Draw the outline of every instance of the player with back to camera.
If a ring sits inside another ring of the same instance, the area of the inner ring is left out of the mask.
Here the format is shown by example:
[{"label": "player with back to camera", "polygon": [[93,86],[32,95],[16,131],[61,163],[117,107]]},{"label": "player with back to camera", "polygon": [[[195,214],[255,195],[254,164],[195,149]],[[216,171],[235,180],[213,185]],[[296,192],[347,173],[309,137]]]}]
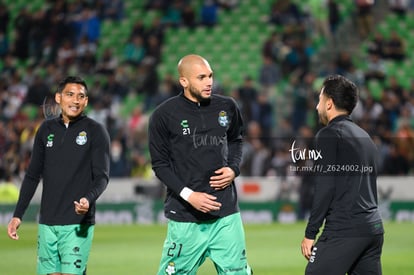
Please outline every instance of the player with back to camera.
[{"label": "player with back to camera", "polygon": [[[357,102],[358,96],[357,86],[343,76],[336,75],[327,77],[323,83],[316,109],[321,123],[325,125],[317,134],[315,138],[315,146],[321,153],[322,158],[318,159],[315,164],[315,191],[310,216],[301,246],[302,253],[308,261],[305,274],[351,275],[382,274],[381,259],[384,230],[378,207],[377,190],[377,168],[378,154],[376,146],[368,134],[351,120],[350,116]],[[316,243],[315,239],[323,223],[324,228]]]},{"label": "player with back to camera", "polygon": [[244,275],[253,274],[247,262],[244,230],[239,210],[234,180],[239,174],[239,167],[242,151],[242,119],[239,110],[233,98],[212,94],[213,72],[207,60],[198,55],[190,54],[182,58],[178,64],[179,81],[183,89],[182,93],[165,101],[157,107],[151,116],[149,126],[149,144],[153,170],[158,178],[167,186],[164,208],[168,223],[167,235],[165,240],[158,272],[157,275],[170,274],[195,274],[207,257],[213,261],[218,274]]},{"label": "player with back to camera", "polygon": [[45,120],[36,133],[30,164],[23,180],[18,201],[12,218],[8,225],[8,234],[11,239],[18,240],[17,230],[21,224],[22,218],[42,178],[42,194],[38,230],[38,240],[37,273],[53,275],[80,274],[86,274],[86,267],[94,233],[96,201],[106,188],[109,180],[109,157],[110,141],[108,133],[104,126],[89,118],[83,112],[88,103],[87,86],[82,78],[68,76],[58,84],[55,100],[60,106],[61,114],[56,118]]}]

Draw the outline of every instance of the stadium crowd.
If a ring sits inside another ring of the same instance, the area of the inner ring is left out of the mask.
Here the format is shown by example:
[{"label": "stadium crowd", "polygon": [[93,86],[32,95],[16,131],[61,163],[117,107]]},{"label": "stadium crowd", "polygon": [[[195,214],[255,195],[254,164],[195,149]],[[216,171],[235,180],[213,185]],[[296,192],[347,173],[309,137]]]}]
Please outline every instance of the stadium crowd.
[{"label": "stadium crowd", "polygon": [[[68,74],[82,75],[88,82],[89,89],[88,115],[104,124],[108,129],[111,136],[111,177],[152,177],[147,145],[147,122],[151,110],[162,101],[180,92],[180,86],[171,74],[161,75],[157,74],[157,66],[162,62],[161,53],[166,28],[196,28],[201,24],[214,28],[219,22],[220,10],[225,9],[230,12],[238,7],[239,1],[204,1],[197,10],[186,0],[166,1],[147,1],[143,9],[157,9],[162,13],[147,26],[139,19],[131,28],[128,41],[118,43],[123,49],[118,56],[112,48],[106,48],[100,56],[97,52],[100,40],[100,26],[104,20],[121,21],[126,15],[124,1],[86,1],[49,0],[42,9],[31,11],[23,6],[13,20],[7,2],[0,3],[0,56],[2,60],[0,70],[0,181],[23,175],[30,157],[34,134],[44,117],[41,107],[46,97],[52,94],[59,79]],[[246,138],[241,175],[250,176],[289,175],[288,165],[291,161],[289,149],[294,139],[304,142],[302,146],[310,146],[313,135],[319,127],[315,108],[317,101],[319,79],[332,73],[342,74],[353,80],[360,87],[361,98],[352,118],[372,135],[381,153],[381,174],[394,175],[413,174],[414,159],[414,80],[410,87],[401,85],[395,75],[386,75],[385,62],[403,62],[406,57],[404,38],[393,32],[392,37],[383,38],[378,32],[372,36],[361,32],[361,40],[370,40],[365,69],[358,68],[349,51],[338,52],[336,58],[317,71],[311,66],[316,50],[308,38],[318,32],[325,38],[340,44],[342,37],[337,35],[336,31],[345,18],[341,18],[337,0],[328,0],[326,14],[315,16],[312,10],[319,10],[318,1],[309,1],[314,4],[307,11],[298,5],[298,1],[273,1],[267,23],[277,25],[277,30],[263,43],[262,52],[257,52],[258,58],[263,58],[263,63],[259,70],[257,79],[247,75],[242,83],[228,90],[218,89],[222,93],[231,94],[239,102],[246,124]],[[364,24],[360,16],[370,16],[370,6],[357,6],[365,1],[355,1],[354,14],[357,23]],[[142,100],[127,113],[123,114],[123,103],[128,102],[132,95],[138,95]],[[372,81],[379,81],[382,88],[379,94],[374,94],[370,89]],[[391,5],[389,12],[398,12],[400,17],[413,12],[408,5],[401,16],[401,10]],[[281,81],[285,79],[281,98],[274,99],[273,91],[280,88]],[[284,110],[282,117],[275,117],[279,108]],[[12,41],[10,30],[14,33]]]}]

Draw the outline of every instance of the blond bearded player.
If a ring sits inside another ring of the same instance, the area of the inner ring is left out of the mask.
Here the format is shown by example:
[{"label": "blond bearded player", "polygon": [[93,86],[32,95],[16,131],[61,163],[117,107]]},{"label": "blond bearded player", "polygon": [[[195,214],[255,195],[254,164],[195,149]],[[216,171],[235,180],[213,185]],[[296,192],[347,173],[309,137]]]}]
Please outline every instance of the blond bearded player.
[{"label": "blond bearded player", "polygon": [[203,57],[196,55],[187,55],[178,62],[179,80],[184,92],[160,104],[151,116],[149,128],[149,143],[153,169],[158,177],[167,187],[167,195],[165,201],[165,215],[169,219],[167,234],[162,253],[158,274],[196,274],[199,267],[208,257],[213,261],[218,274],[237,275],[248,275],[252,273],[247,261],[244,231],[238,205],[234,178],[239,175],[239,164],[241,159],[242,137],[242,119],[238,108],[234,100],[228,97],[213,94],[213,72],[209,64]]}]

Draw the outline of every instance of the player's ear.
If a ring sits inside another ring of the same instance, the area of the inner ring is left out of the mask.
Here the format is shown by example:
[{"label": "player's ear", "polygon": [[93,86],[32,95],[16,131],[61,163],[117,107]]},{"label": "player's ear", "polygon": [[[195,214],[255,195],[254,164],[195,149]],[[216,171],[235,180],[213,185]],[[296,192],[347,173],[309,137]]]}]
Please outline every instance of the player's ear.
[{"label": "player's ear", "polygon": [[187,78],[183,77],[180,77],[179,80],[180,83],[183,88],[186,88],[188,86],[188,82]]},{"label": "player's ear", "polygon": [[332,98],[327,98],[326,102],[326,106],[327,110],[331,110],[334,106],[334,104]]},{"label": "player's ear", "polygon": [[55,100],[59,105],[61,102],[62,94],[60,93],[55,93]]}]

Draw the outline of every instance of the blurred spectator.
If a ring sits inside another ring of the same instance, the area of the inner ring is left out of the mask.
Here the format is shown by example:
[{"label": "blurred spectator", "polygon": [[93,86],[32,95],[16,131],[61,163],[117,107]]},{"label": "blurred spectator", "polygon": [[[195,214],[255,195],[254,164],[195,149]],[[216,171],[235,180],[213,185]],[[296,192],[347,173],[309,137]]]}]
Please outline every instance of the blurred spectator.
[{"label": "blurred spectator", "polygon": [[124,47],[124,61],[129,64],[133,66],[139,66],[145,56],[146,52],[143,37],[139,36],[133,36],[127,43]]},{"label": "blurred spectator", "polygon": [[169,98],[179,93],[179,90],[176,89],[179,88],[174,85],[177,83],[171,82],[168,78],[164,78],[162,82],[160,83],[158,92],[157,93],[154,97],[152,103],[154,107],[157,106]]},{"label": "blurred spectator", "polygon": [[88,53],[92,54],[94,56],[96,55],[97,47],[96,43],[89,41],[88,37],[84,36],[82,37],[81,38],[79,44],[76,46],[75,51],[76,59],[80,62],[82,63],[83,59],[88,55]]},{"label": "blurred spectator", "polygon": [[364,128],[367,132],[372,133],[374,130],[381,115],[383,111],[383,107],[379,103],[374,100],[372,96],[369,96],[363,101],[362,106],[363,109],[362,114],[363,112],[361,119],[360,118],[360,123],[364,124]]},{"label": "blurred spectator", "polygon": [[24,83],[23,83],[20,75],[17,71],[12,77],[9,85],[7,90],[8,92],[8,98],[7,103],[6,107],[5,105],[3,110],[4,114],[8,119],[12,119],[17,113],[26,97],[28,90],[28,86]]},{"label": "blurred spectator", "polygon": [[374,33],[374,37],[370,40],[369,39],[367,48],[368,54],[375,54],[381,57],[382,58],[386,58],[386,45],[387,43],[385,39],[381,32],[377,31]]},{"label": "blurred spectator", "polygon": [[120,21],[125,18],[124,17],[124,0],[103,0],[103,12],[102,10],[103,19],[107,19],[112,20],[116,22]]},{"label": "blurred spectator", "polygon": [[[48,48],[47,52],[43,52],[43,57],[47,56],[49,61],[53,61],[56,55],[57,50],[65,39],[74,39],[74,31],[71,26],[68,14],[68,6],[66,2],[61,0],[56,1],[51,1],[50,6],[46,11],[45,18],[46,16],[46,22],[48,35],[46,39],[47,46],[44,48]],[[76,42],[76,40],[73,41]]]},{"label": "blurred spectator", "polygon": [[236,89],[237,91],[237,96],[239,100],[239,107],[240,107],[243,118],[246,122],[253,120],[254,111],[257,107],[257,98],[258,92],[255,86],[254,87],[254,82],[251,76],[245,76],[244,80],[241,86]]},{"label": "blurred spectator", "polygon": [[2,66],[1,71],[1,76],[7,78],[11,77],[15,73],[17,69],[16,65],[16,61],[14,57],[9,53],[4,57]]},{"label": "blurred spectator", "polygon": [[367,67],[365,71],[365,81],[367,82],[371,80],[375,80],[384,81],[386,76],[386,66],[384,62],[378,55],[374,54],[370,54],[368,57],[367,63]]},{"label": "blurred spectator", "polygon": [[213,27],[217,24],[218,20],[218,7],[214,0],[203,0],[203,3],[201,8],[200,21],[201,24],[207,27]]},{"label": "blurred spectator", "polygon": [[10,18],[10,12],[7,6],[7,5],[2,2],[0,2],[0,33],[3,33],[8,39],[8,30]]},{"label": "blurred spectator", "polygon": [[255,105],[253,105],[253,120],[257,121],[261,128],[261,132],[263,141],[267,147],[270,147],[271,145],[273,135],[272,134],[272,130],[274,123],[274,109],[269,99],[269,95],[264,92],[260,92],[257,97],[257,101]]},{"label": "blurred spectator", "polygon": [[191,29],[194,29],[197,25],[197,17],[196,12],[194,8],[191,4],[185,4],[182,11],[181,16],[182,21],[182,25]]},{"label": "blurred spectator", "polygon": [[353,61],[351,55],[349,51],[343,50],[338,53],[335,60],[336,73],[338,74],[342,74],[342,75],[350,71],[350,70],[353,65]]},{"label": "blurred spectator", "polygon": [[387,90],[383,90],[385,91],[382,94],[381,100],[381,104],[383,107],[383,113],[380,115],[385,116],[381,119],[383,119],[382,123],[386,123],[384,126],[388,131],[393,132],[396,130],[396,122],[399,115],[400,109],[399,111],[400,105],[400,104],[398,96],[392,92]]},{"label": "blurred spectator", "polygon": [[75,18],[76,19],[72,22],[75,33],[75,45],[77,45],[82,37],[87,37],[88,41],[95,43],[99,42],[100,35],[100,27],[101,23],[97,13],[95,9],[88,5],[86,5],[81,11],[80,16]]},{"label": "blurred spectator", "polygon": [[153,35],[157,37],[160,44],[164,43],[165,27],[161,22],[161,20],[159,17],[155,17],[151,22],[151,23],[147,29],[146,28],[146,33],[145,37],[148,37]]},{"label": "blurred spectator", "polygon": [[313,96],[313,92],[311,83],[313,83],[315,77],[311,72],[305,75],[303,82],[298,76],[291,75],[291,82],[293,101],[293,107],[291,121],[293,132],[296,133],[303,127],[306,126],[308,118],[308,112],[309,106],[313,106],[312,105],[309,99]]},{"label": "blurred spectator", "polygon": [[331,34],[331,35],[334,39],[334,42],[336,42],[336,33],[339,25],[341,21],[341,16],[339,6],[336,0],[329,0],[327,1],[328,15],[328,20],[329,30]]},{"label": "blurred spectator", "polygon": [[146,37],[146,31],[144,23],[142,19],[139,19],[135,21],[133,25],[130,33],[129,36],[130,40],[133,37],[137,36]]},{"label": "blurred spectator", "polygon": [[397,118],[396,123],[395,142],[399,151],[409,163],[410,169],[414,163],[414,132],[413,119],[410,114],[408,108],[401,108],[400,116]]},{"label": "blurred spectator", "polygon": [[310,15],[312,19],[314,27],[315,27],[315,34],[323,37],[326,39],[330,39],[331,37],[331,33],[329,27],[329,14],[330,10],[327,7],[327,1],[325,0],[309,0],[308,2],[308,6],[310,11]]},{"label": "blurred spectator", "polygon": [[286,56],[291,50],[289,46],[284,42],[282,37],[277,31],[273,31],[270,35],[265,41],[262,48],[262,55],[271,57],[273,61],[278,63],[284,60]]},{"label": "blurred spectator", "polygon": [[171,91],[170,94],[172,96],[177,95],[182,92],[182,88],[172,73],[167,72],[164,76],[163,82],[170,88],[167,89]]},{"label": "blurred spectator", "polygon": [[356,12],[356,17],[357,29],[361,38],[365,38],[372,32],[373,26],[373,20],[372,9],[374,4],[374,0],[355,0]]},{"label": "blurred spectator", "polygon": [[150,62],[153,62],[154,66],[158,65],[161,60],[161,45],[156,35],[150,35],[147,39],[147,43],[146,47],[145,58],[153,60]]},{"label": "blurred spectator", "polygon": [[0,31],[0,58],[4,59],[3,58],[9,53],[9,41],[6,35],[3,31]]},{"label": "blurred spectator", "polygon": [[136,89],[138,94],[144,96],[144,111],[146,112],[151,110],[155,106],[154,101],[158,94],[159,88],[159,79],[158,74],[156,70],[156,65],[152,58],[145,57],[142,63],[138,68],[137,72],[139,76],[137,79],[137,85]]},{"label": "blurred spectator", "polygon": [[72,40],[67,39],[65,41],[64,39],[62,46],[58,48],[56,60],[58,66],[62,67],[66,71],[74,62],[76,58],[76,52],[71,41]]},{"label": "blurred spectator", "polygon": [[344,72],[343,75],[352,81],[359,87],[364,88],[366,84],[365,81],[364,71],[356,66],[355,64],[351,63],[351,64],[347,71]]},{"label": "blurred spectator", "polygon": [[181,11],[183,7],[183,4],[181,0],[173,0],[168,6],[166,10],[164,12],[162,18],[162,22],[164,26],[169,27],[177,27],[181,25]]},{"label": "blurred spectator", "polygon": [[263,61],[259,69],[258,80],[259,83],[261,87],[259,88],[262,90],[266,93],[270,95],[272,95],[274,92],[276,85],[281,78],[281,72],[279,66],[274,62],[273,61],[271,57],[267,56],[262,56]]},{"label": "blurred spectator", "polygon": [[405,90],[403,86],[399,83],[395,75],[392,75],[387,78],[388,82],[385,88],[388,92],[392,93],[396,96],[398,100],[398,104],[402,107],[406,99],[405,96]]},{"label": "blurred spectator", "polygon": [[389,148],[389,152],[385,158],[383,166],[383,169],[381,174],[388,175],[407,175],[409,171],[409,163],[407,159],[405,158],[398,152],[397,147],[395,144],[391,144]]},{"label": "blurred spectator", "polygon": [[91,104],[92,109],[88,112],[88,116],[93,119],[107,128],[110,115],[110,112],[108,104],[104,104],[106,103],[104,99],[100,100],[98,100]]},{"label": "blurred spectator", "polygon": [[263,139],[262,130],[259,123],[255,121],[250,121],[252,122],[248,122],[246,135],[245,140],[243,144],[242,159],[241,165],[240,167],[241,175],[250,176],[264,176],[266,173],[268,167],[267,163],[269,159],[271,151],[265,145]]},{"label": "blurred spectator", "polygon": [[[300,172],[298,175],[300,179],[299,192],[299,204],[298,215],[300,220],[305,220],[309,217],[314,195],[314,187],[315,183],[314,178],[312,174],[313,172],[305,168],[305,172]],[[312,129],[306,126],[304,126],[299,129],[297,138],[295,139],[299,143],[295,145],[300,148],[305,148],[310,149],[314,148],[313,140],[314,136]],[[298,167],[313,167],[313,161],[308,159],[305,160],[301,160],[299,164],[298,162]]]},{"label": "blurred spectator", "polygon": [[127,122],[127,131],[132,135],[128,135],[128,136],[132,136],[136,133],[143,132],[145,127],[146,127],[148,120],[148,116],[144,113],[142,104],[137,104],[139,105],[135,106]]},{"label": "blurred spectator", "polygon": [[130,169],[126,153],[125,146],[120,138],[116,138],[112,140],[111,145],[111,153],[110,168],[111,166],[110,173],[110,177],[126,177],[130,175]]},{"label": "blurred spectator", "polygon": [[151,175],[151,168],[148,156],[146,153],[147,136],[148,118],[149,118],[148,114],[143,112],[143,106],[139,104],[133,110],[128,119],[127,127],[126,131],[127,135],[127,147],[129,151],[131,162],[131,177],[142,177],[146,178]]},{"label": "blurred spectator", "polygon": [[400,16],[405,16],[409,8],[410,0],[388,0],[389,10]]},{"label": "blurred spectator", "polygon": [[94,103],[98,101],[103,100],[102,96],[103,94],[102,88],[103,84],[97,77],[88,87],[89,87],[88,92],[89,92],[88,97],[88,104],[89,106],[93,106]]},{"label": "blurred spectator", "polygon": [[102,93],[106,96],[104,97],[110,98],[109,102],[107,103],[110,105],[112,100],[113,101],[121,101],[127,96],[128,92],[128,91],[127,87],[125,87],[116,79],[115,72],[113,73],[108,75],[107,80],[108,81],[102,85],[101,89]]},{"label": "blurred spectator", "polygon": [[34,59],[34,63],[37,64],[41,61],[44,42],[47,36],[47,32],[44,31],[48,28],[44,10],[40,10],[32,14],[30,25],[31,23],[29,38],[29,52],[30,56]]},{"label": "blurred spectator", "polygon": [[79,49],[79,48],[75,49],[76,51],[76,63],[78,71],[82,73],[83,74],[91,74],[95,71],[97,60],[96,53],[96,49],[95,49],[92,44],[92,47],[87,47],[83,53],[83,49]]},{"label": "blurred spectator", "polygon": [[282,26],[287,25],[291,25],[291,24],[295,25],[301,22],[303,15],[298,7],[295,3],[290,0],[281,1],[275,0],[271,5],[269,22],[273,24]]},{"label": "blurred spectator", "polygon": [[281,184],[284,185],[286,181],[286,177],[288,176],[288,167],[291,162],[290,156],[287,148],[279,147],[274,147],[276,148],[272,148],[272,150],[270,154],[270,157],[265,166],[266,166],[265,171],[266,169],[265,176],[273,176],[277,177],[281,179]]},{"label": "blurred spectator", "polygon": [[2,2],[0,2],[0,58],[2,58],[8,54],[9,52],[9,28],[8,30],[10,19],[10,14],[9,10],[6,5]]},{"label": "blurred spectator", "polygon": [[404,42],[403,40],[395,30],[394,29],[391,33],[390,37],[386,42],[385,48],[386,58],[397,61],[403,61],[405,57],[405,47]]},{"label": "blurred spectator", "polygon": [[24,104],[35,105],[33,106],[39,107],[43,104],[44,100],[47,96],[51,95],[51,90],[50,88],[45,82],[41,75],[37,74],[34,79],[34,80],[33,84],[28,87],[28,91],[24,101]]},{"label": "blurred spectator", "polygon": [[290,41],[291,41],[290,47],[291,49],[283,61],[282,66],[283,73],[285,76],[291,73],[296,71],[302,76],[306,74],[310,69],[311,62],[311,58],[313,54],[313,50],[310,44],[305,39],[297,37],[293,37]]},{"label": "blurred spectator", "polygon": [[20,60],[26,60],[29,56],[30,33],[31,25],[31,18],[29,13],[27,9],[24,7],[20,9],[14,21],[15,31],[15,38],[13,48],[13,55]]},{"label": "blurred spectator", "polygon": [[118,58],[113,54],[113,50],[110,48],[106,48],[103,53],[101,58],[97,61],[96,68],[95,66],[96,73],[105,75],[114,73],[118,65]]}]

